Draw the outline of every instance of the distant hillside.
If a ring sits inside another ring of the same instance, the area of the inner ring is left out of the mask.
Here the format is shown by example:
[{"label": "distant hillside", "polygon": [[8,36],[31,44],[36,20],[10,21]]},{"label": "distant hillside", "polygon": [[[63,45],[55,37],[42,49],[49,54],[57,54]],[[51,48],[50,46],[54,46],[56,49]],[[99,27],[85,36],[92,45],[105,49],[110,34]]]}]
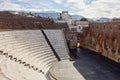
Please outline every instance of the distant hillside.
[{"label": "distant hillside", "polygon": [[[49,17],[53,18],[57,18],[58,17],[60,13],[56,12],[41,12],[39,13],[32,13],[36,16]],[[83,16],[77,15],[71,15],[74,20],[81,20],[79,19],[83,18]]]},{"label": "distant hillside", "polygon": [[97,20],[99,21],[104,22],[108,22],[112,19],[106,17],[102,17]]},{"label": "distant hillside", "polygon": [[81,20],[79,19],[83,18],[83,16],[77,15],[71,15],[74,20]]},{"label": "distant hillside", "polygon": [[48,12],[50,13],[42,12],[44,13],[40,12],[42,13],[32,13],[36,16],[47,17],[57,18],[59,15],[59,13],[56,13],[52,12],[54,13]]},{"label": "distant hillside", "polygon": [[98,18],[88,18],[89,21],[93,21],[102,22],[109,22],[113,19],[106,17],[102,17]]}]

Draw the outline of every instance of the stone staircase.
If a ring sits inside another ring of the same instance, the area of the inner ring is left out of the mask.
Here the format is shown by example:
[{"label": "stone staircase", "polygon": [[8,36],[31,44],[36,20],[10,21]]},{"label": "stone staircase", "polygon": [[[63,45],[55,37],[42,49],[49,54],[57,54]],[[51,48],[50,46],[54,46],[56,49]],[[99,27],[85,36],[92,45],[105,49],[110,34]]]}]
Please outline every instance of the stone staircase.
[{"label": "stone staircase", "polygon": [[60,30],[56,30],[50,29],[52,30],[44,30],[44,31],[47,36],[53,47],[57,53],[61,60],[68,59],[69,59],[69,54],[68,56],[69,51],[67,46],[66,41],[64,37],[63,31],[59,29]]}]

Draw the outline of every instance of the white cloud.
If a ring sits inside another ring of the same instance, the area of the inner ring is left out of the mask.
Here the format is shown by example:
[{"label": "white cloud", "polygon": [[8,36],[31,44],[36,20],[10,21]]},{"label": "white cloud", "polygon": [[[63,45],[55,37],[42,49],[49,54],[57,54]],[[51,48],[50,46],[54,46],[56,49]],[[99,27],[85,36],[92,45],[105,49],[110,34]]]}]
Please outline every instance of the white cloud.
[{"label": "white cloud", "polygon": [[82,15],[86,17],[99,17],[103,16],[110,17],[120,17],[120,5],[119,7],[120,3],[120,0],[97,0],[93,2],[91,2],[93,3],[88,5],[86,4],[85,4],[83,0],[67,0],[67,4],[66,7],[70,7],[72,9],[76,9],[79,11],[75,13],[78,13],[76,14]]},{"label": "white cloud", "polygon": [[[50,10],[54,11],[52,10],[57,11],[62,11],[62,9],[65,10],[63,9],[68,10],[66,9],[71,10],[68,12],[72,12],[72,13],[81,15],[87,17],[99,17],[103,16],[110,17],[120,17],[120,0],[95,0],[90,4],[86,4],[84,0],[65,0],[67,1],[61,0],[49,0],[49,3],[50,4],[46,4],[47,1],[43,0],[45,1],[39,0],[40,1],[36,0],[0,0],[0,8],[1,6],[0,10],[19,10],[34,11],[50,11]],[[58,7],[56,4],[59,4],[59,6],[62,5],[60,6],[62,7]],[[20,2],[20,4],[18,3],[14,3],[16,2]],[[56,3],[55,6],[53,2],[54,2]],[[25,6],[27,5],[28,7]],[[22,4],[23,3],[25,4]]]},{"label": "white cloud", "polygon": [[[17,3],[19,4],[15,3],[14,3],[14,0],[0,0],[0,8],[1,6],[0,11],[8,10],[19,11],[30,11],[39,12],[43,11],[56,10],[52,8],[51,3],[49,4],[45,4],[42,2],[33,2],[29,0],[18,0],[16,1],[15,2],[19,2],[26,3],[25,7],[24,5]],[[27,5],[31,6],[28,8],[26,6]]]},{"label": "white cloud", "polygon": [[0,10],[19,10],[23,8],[23,7],[17,4],[12,3],[11,0],[6,0],[8,1],[2,1],[4,2],[0,3],[0,8],[1,6]]},{"label": "white cloud", "polygon": [[[73,5],[74,7],[78,8],[80,5],[84,5],[83,0],[67,0],[67,5],[68,7]],[[75,6],[75,5],[76,5],[77,6]]]},{"label": "white cloud", "polygon": [[62,0],[54,0],[55,3],[60,4],[64,1]]}]

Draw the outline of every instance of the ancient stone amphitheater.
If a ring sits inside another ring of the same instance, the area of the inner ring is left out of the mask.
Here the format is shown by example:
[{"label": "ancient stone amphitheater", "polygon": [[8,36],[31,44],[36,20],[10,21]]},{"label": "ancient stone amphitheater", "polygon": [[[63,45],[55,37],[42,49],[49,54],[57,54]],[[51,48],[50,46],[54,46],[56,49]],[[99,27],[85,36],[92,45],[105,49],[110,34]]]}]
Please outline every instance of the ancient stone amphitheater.
[{"label": "ancient stone amphitheater", "polygon": [[69,59],[68,52],[68,51],[62,30],[15,30],[13,31],[8,31],[0,32],[0,70],[0,80],[50,80],[50,78],[54,78],[50,75],[49,71],[50,67],[59,61]]},{"label": "ancient stone amphitheater", "polygon": [[[9,12],[0,12],[0,80],[84,80],[84,78],[80,75],[79,75],[78,71],[74,68],[73,63],[72,61],[69,61],[69,51],[67,46],[65,37],[63,32],[63,28],[68,28],[67,24],[65,23],[54,23],[51,19],[47,18],[37,17],[33,18],[17,15],[10,14]],[[72,71],[72,75],[71,73]]]}]

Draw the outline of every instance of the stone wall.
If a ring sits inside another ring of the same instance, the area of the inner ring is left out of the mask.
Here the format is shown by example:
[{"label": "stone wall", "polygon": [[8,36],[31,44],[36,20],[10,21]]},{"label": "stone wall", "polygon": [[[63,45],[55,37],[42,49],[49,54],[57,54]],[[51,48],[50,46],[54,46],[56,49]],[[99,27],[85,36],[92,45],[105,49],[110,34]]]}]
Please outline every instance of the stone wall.
[{"label": "stone wall", "polygon": [[76,30],[64,29],[64,31],[67,42],[69,49],[73,49],[77,47],[77,31]]},{"label": "stone wall", "polygon": [[120,62],[120,22],[106,22],[104,23],[90,23],[89,28],[84,29],[83,33],[82,34],[81,41],[82,39],[81,46],[82,46],[90,49],[100,53],[101,54],[108,57],[113,60],[118,61],[116,62]]},{"label": "stone wall", "polygon": [[0,29],[57,29],[68,28],[68,27],[67,23],[55,23],[53,19],[40,17],[27,17],[18,15],[14,15],[9,12],[0,12]]}]

